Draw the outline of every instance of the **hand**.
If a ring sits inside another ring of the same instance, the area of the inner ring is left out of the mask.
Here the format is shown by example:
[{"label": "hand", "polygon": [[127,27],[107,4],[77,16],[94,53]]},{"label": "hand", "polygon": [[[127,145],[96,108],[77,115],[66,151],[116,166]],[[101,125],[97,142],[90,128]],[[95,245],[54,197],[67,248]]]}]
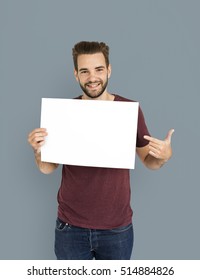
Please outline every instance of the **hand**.
[{"label": "hand", "polygon": [[169,160],[172,155],[171,140],[172,134],[174,133],[174,129],[171,129],[164,140],[160,140],[149,136],[144,136],[145,139],[149,141],[149,154],[155,158],[158,159],[162,160],[165,162]]},{"label": "hand", "polygon": [[39,153],[40,153],[41,146],[43,145],[45,141],[45,137],[46,137],[48,133],[47,133],[45,128],[38,128],[34,130],[28,135],[28,141],[30,145],[31,145],[33,149],[36,154]]}]

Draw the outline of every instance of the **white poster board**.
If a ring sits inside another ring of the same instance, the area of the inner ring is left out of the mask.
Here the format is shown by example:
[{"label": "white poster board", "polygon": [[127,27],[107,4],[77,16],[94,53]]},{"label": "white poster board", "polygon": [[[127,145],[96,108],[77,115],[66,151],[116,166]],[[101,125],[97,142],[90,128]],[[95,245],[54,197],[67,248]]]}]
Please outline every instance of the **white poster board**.
[{"label": "white poster board", "polygon": [[100,167],[117,168],[134,169],[135,163],[135,153],[138,115],[138,102],[110,101],[90,100],[68,99],[46,98],[42,98],[41,113],[41,127],[46,128],[48,133],[44,145],[41,149],[41,157],[42,161],[73,165],[84,166]]}]

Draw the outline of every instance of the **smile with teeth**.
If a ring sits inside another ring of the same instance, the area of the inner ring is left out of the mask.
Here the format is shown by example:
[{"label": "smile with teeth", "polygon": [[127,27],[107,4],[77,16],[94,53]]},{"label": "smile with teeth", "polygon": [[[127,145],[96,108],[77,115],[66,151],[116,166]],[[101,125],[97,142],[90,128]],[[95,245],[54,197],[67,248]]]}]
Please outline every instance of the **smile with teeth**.
[{"label": "smile with teeth", "polygon": [[101,83],[100,82],[96,82],[94,83],[88,83],[87,86],[88,87],[92,89],[94,89],[98,87]]}]

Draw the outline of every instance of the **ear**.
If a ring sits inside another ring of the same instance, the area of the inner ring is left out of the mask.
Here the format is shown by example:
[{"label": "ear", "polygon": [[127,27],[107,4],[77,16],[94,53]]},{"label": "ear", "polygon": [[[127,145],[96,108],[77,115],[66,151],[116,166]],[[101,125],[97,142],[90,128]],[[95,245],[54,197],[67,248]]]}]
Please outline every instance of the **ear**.
[{"label": "ear", "polygon": [[111,64],[109,64],[108,67],[108,78],[110,78],[112,70]]},{"label": "ear", "polygon": [[79,81],[78,76],[78,71],[77,73],[76,69],[74,69],[74,74],[75,78],[77,81],[78,82]]}]

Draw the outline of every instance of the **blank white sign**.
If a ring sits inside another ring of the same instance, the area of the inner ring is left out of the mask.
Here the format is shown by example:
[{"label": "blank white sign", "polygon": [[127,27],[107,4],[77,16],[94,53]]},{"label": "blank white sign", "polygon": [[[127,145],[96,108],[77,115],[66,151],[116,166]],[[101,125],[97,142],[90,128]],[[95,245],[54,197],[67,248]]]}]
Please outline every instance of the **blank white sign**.
[{"label": "blank white sign", "polygon": [[41,150],[41,157],[42,161],[64,164],[83,166],[117,168],[134,169],[135,163],[135,154],[138,112],[138,102],[111,101],[68,99],[42,98],[41,115],[41,127],[46,128],[48,133],[45,143]]}]

